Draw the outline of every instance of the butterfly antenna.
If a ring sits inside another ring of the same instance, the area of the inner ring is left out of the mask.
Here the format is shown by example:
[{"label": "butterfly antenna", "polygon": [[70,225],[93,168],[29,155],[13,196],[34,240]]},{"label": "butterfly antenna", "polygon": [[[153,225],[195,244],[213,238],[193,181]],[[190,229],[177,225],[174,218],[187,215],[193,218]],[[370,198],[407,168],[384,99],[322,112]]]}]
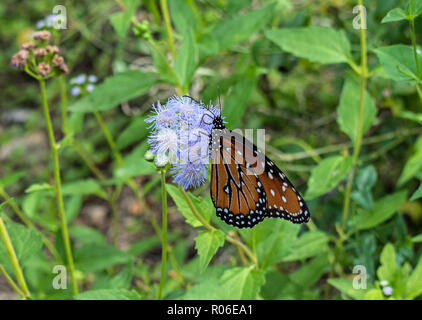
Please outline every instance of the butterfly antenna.
[{"label": "butterfly antenna", "polygon": [[218,98],[220,111],[220,115],[222,112],[221,97],[220,87],[218,85],[217,87],[218,93]]}]

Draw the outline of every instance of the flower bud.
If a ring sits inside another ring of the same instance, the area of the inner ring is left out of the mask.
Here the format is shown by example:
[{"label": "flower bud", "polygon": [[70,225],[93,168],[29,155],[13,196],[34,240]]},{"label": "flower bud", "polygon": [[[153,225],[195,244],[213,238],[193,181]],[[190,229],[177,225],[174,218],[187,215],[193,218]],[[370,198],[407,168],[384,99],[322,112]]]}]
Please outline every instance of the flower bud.
[{"label": "flower bud", "polygon": [[46,48],[49,53],[58,54],[59,52],[59,48],[56,46],[47,45],[47,47]]},{"label": "flower bud", "polygon": [[157,154],[154,160],[154,163],[157,168],[162,168],[166,166],[169,162],[168,156],[163,153],[158,153],[160,154]]},{"label": "flower bud", "polygon": [[47,50],[43,48],[38,48],[34,50],[34,53],[35,57],[39,58],[42,57],[46,56],[47,54]]},{"label": "flower bud", "polygon": [[35,44],[31,42],[27,42],[23,44],[22,44],[20,49],[23,50],[30,51],[34,49],[35,48]]},{"label": "flower bud", "polygon": [[42,31],[35,32],[33,37],[35,40],[46,41],[50,39],[51,38],[51,34],[50,32],[46,30],[42,30]]},{"label": "flower bud", "polygon": [[152,162],[154,159],[154,155],[152,151],[150,150],[148,150],[144,155],[145,160],[150,161],[148,162]]},{"label": "flower bud", "polygon": [[53,67],[54,66],[59,67],[60,65],[64,63],[64,58],[62,56],[56,55],[55,55],[52,60]]},{"label": "flower bud", "polygon": [[12,57],[11,61],[11,65],[16,68],[20,68],[24,66],[25,65],[28,58],[28,51],[24,50],[20,50]]},{"label": "flower bud", "polygon": [[45,77],[49,74],[51,69],[50,65],[44,62],[41,62],[38,66],[37,68],[38,72],[41,76]]}]

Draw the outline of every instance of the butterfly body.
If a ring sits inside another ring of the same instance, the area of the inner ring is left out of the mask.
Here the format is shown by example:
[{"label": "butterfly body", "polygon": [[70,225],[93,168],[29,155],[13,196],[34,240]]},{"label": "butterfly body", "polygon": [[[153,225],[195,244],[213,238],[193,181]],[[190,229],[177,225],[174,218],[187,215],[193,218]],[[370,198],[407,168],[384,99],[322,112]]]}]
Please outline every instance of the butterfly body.
[{"label": "butterfly body", "polygon": [[212,156],[211,181],[211,197],[216,209],[217,216],[227,223],[239,228],[250,228],[267,218],[283,218],[294,223],[303,223],[309,221],[310,217],[309,210],[305,202],[282,171],[251,142],[241,135],[226,128],[221,117],[217,115],[213,120],[213,127],[210,139],[210,144]]}]

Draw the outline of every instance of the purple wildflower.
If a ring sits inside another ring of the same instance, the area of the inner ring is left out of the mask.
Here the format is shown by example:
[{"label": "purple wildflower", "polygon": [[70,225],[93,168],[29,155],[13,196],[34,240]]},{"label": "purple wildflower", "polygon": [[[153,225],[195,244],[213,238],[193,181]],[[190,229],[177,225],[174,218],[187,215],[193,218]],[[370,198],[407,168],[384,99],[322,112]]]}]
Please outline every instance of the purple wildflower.
[{"label": "purple wildflower", "polygon": [[209,144],[213,118],[220,114],[220,110],[211,105],[207,106],[197,102],[186,96],[182,97],[175,96],[170,98],[164,106],[159,102],[153,106],[153,114],[147,117],[146,121],[151,129],[151,133],[148,140],[152,151],[157,157],[163,154],[167,156],[171,165],[170,172],[173,177],[174,182],[185,189],[198,187],[206,181],[209,164],[210,151]]}]

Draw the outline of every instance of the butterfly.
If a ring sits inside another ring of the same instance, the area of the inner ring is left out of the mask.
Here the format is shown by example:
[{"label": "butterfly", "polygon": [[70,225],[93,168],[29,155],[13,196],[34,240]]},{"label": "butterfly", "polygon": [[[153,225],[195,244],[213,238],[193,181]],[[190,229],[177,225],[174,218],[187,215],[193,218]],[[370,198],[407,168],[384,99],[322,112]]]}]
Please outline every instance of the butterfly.
[{"label": "butterfly", "polygon": [[225,222],[238,228],[250,228],[267,218],[282,218],[297,224],[309,222],[310,212],[304,200],[283,172],[251,142],[241,135],[226,128],[221,116],[217,115],[213,117],[210,139],[211,157],[212,161],[211,168],[211,184],[210,191],[212,200],[215,207],[217,216]]}]

